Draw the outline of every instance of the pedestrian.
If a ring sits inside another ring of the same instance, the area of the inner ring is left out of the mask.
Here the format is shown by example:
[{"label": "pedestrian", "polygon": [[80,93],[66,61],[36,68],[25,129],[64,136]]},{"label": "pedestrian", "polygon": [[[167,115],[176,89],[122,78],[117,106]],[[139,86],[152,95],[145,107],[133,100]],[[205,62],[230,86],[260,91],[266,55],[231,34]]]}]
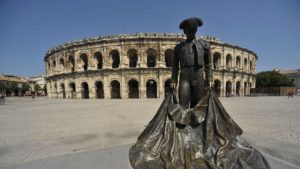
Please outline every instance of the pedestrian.
[{"label": "pedestrian", "polygon": [[293,91],[289,91],[291,92],[288,92],[288,100],[291,96],[291,98],[295,98],[293,96]]},{"label": "pedestrian", "polygon": [[35,97],[35,92],[31,92],[32,98],[33,101]]}]

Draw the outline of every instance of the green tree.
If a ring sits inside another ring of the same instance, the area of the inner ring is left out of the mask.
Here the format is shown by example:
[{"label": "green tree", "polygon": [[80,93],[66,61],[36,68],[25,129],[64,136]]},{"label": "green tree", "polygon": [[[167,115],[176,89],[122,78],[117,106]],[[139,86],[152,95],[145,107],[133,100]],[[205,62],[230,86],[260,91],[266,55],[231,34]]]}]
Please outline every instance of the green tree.
[{"label": "green tree", "polygon": [[0,83],[0,92],[4,92],[6,90],[6,86],[2,83]]},{"label": "green tree", "polygon": [[43,88],[43,90],[47,96],[47,85],[45,84]]},{"label": "green tree", "polygon": [[12,82],[10,86],[10,89],[13,91],[15,91],[19,89],[18,84],[16,82]]},{"label": "green tree", "polygon": [[39,84],[35,84],[34,86],[34,90],[37,91],[41,91],[42,88],[41,87]]},{"label": "green tree", "polygon": [[31,88],[29,84],[27,83],[23,84],[22,85],[22,91],[24,91],[25,92],[30,90]]},{"label": "green tree", "polygon": [[272,87],[290,86],[293,84],[289,81],[288,77],[276,71],[265,71],[257,74],[256,80],[256,84],[257,88]]}]

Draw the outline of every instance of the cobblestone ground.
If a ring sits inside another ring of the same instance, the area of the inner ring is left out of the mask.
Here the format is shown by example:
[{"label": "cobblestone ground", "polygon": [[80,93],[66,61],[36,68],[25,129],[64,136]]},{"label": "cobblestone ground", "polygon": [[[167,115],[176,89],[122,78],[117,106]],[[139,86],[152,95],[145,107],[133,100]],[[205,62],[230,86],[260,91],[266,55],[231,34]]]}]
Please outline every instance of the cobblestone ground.
[{"label": "cobblestone ground", "polygon": [[[29,161],[62,155],[111,147],[135,142],[137,137],[152,118],[162,101],[161,99],[147,99],[139,100],[135,99],[113,100],[71,100],[40,98],[36,98],[34,101],[30,98],[7,98],[6,103],[0,106],[0,169],[14,168],[14,165]],[[249,137],[262,137],[266,139],[295,144],[300,146],[300,97],[295,97],[293,100],[286,97],[233,97],[229,98],[220,98],[225,108],[236,122],[240,125],[244,132]]]}]

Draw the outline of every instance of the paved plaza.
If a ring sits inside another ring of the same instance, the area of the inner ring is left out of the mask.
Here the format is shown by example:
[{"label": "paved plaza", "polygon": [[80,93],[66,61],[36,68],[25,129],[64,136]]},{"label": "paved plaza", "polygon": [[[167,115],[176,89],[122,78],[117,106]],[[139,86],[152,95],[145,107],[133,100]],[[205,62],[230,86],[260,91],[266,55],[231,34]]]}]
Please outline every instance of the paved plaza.
[{"label": "paved plaza", "polygon": [[[142,131],[154,115],[163,99],[127,99],[103,100],[59,99],[37,98],[33,100],[29,98],[16,97],[7,99],[4,105],[0,105],[0,169],[39,169],[76,168],[125,169],[130,168],[127,155],[129,147],[135,142],[137,137]],[[244,131],[243,137],[265,155],[274,169],[300,168],[300,97],[295,97],[293,100],[286,97],[231,97],[229,98],[221,98],[222,103],[231,116]]]}]

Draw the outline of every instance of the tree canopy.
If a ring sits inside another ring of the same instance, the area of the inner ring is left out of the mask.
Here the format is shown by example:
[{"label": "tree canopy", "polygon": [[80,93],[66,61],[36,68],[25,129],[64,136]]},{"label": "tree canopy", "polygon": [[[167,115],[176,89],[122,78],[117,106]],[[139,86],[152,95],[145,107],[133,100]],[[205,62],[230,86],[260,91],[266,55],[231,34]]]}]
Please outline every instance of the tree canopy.
[{"label": "tree canopy", "polygon": [[256,86],[257,88],[272,87],[278,87],[289,86],[293,86],[293,82],[290,81],[287,76],[283,75],[276,71],[265,71],[258,73],[256,79]]},{"label": "tree canopy", "polygon": [[25,91],[29,91],[31,87],[30,86],[28,83],[24,83],[26,84],[22,84],[22,90]]},{"label": "tree canopy", "polygon": [[34,91],[41,91],[42,88],[41,87],[39,84],[35,84],[34,87]]}]

